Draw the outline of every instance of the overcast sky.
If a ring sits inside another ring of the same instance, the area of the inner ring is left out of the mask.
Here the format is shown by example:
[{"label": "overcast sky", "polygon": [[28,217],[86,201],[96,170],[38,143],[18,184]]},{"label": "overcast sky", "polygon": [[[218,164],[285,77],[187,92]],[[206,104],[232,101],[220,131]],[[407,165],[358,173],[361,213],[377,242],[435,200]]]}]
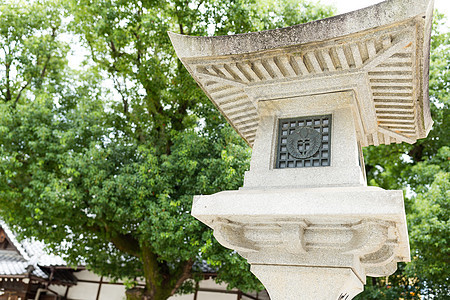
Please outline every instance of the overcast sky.
[{"label": "overcast sky", "polygon": [[[384,1],[382,0],[320,0],[321,3],[326,4],[334,5],[338,10],[337,14],[340,14],[355,10],[369,6]],[[435,0],[435,6],[439,11],[447,16],[447,26],[450,26],[450,0]]]}]

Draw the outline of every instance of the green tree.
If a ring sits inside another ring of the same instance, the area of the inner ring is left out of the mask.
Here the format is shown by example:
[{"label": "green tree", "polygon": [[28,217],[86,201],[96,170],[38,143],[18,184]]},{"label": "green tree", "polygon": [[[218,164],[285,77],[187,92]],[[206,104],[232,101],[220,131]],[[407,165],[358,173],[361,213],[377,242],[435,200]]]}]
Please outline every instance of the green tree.
[{"label": "green tree", "polygon": [[[22,236],[33,236],[43,240],[74,264],[83,261],[97,273],[115,278],[145,277],[145,290],[128,294],[129,298],[165,299],[177,292],[189,291],[200,273],[199,262],[206,261],[218,271],[217,281],[245,290],[262,288],[260,284],[249,271],[246,262],[234,252],[219,246],[207,227],[190,216],[193,194],[208,194],[241,186],[243,173],[247,169],[250,150],[228,125],[200,90],[176,57],[167,36],[168,30],[191,35],[224,34],[252,31],[322,18],[333,13],[329,8],[292,0],[266,1],[238,0],[228,1],[206,0],[189,1],[115,0],[65,0],[61,6],[48,0],[25,3],[0,2],[1,49],[20,49],[14,52],[6,50],[1,62],[5,76],[0,82],[3,97],[0,106],[0,213],[5,220],[20,229]],[[70,70],[66,62],[67,45],[60,41],[63,29],[79,37],[90,52],[83,73]],[[61,18],[63,10],[70,23],[67,27]]]},{"label": "green tree", "polygon": [[[25,6],[20,2],[6,4],[3,0],[0,3],[0,14],[1,18],[0,27],[0,73],[0,98],[3,103],[11,103],[14,107],[28,91],[45,87],[47,82],[58,82],[63,73],[68,47],[56,39],[61,27],[61,21],[53,3],[44,5],[38,2]],[[57,88],[55,83],[52,88]]]},{"label": "green tree", "polygon": [[448,299],[450,295],[450,226],[449,222],[450,210],[450,113],[450,34],[447,30],[442,32],[444,16],[436,12],[431,41],[430,76],[429,87],[432,115],[434,125],[428,137],[412,145],[404,144],[365,148],[366,169],[370,184],[387,189],[404,189],[406,209],[411,249],[412,262],[407,264],[401,264],[398,271],[387,279],[372,280],[358,299],[418,299],[422,296],[434,296],[434,299]]}]

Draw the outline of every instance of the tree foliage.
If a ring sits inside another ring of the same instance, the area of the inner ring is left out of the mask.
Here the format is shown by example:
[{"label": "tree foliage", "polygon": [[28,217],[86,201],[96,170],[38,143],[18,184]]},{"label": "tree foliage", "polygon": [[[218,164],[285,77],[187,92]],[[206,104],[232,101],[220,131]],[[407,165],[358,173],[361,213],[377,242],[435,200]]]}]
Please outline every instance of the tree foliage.
[{"label": "tree foliage", "polygon": [[[214,0],[183,1],[179,0],[69,0],[58,2],[44,0],[30,2],[0,2],[0,56],[2,100],[0,106],[0,213],[7,222],[16,226],[23,236],[33,236],[44,241],[75,265],[82,262],[99,274],[117,278],[145,277],[146,287],[144,293],[149,299],[165,299],[177,292],[188,292],[201,272],[200,263],[205,260],[218,271],[217,281],[245,290],[262,288],[260,284],[249,271],[246,262],[234,252],[219,246],[207,227],[189,215],[193,194],[209,194],[242,186],[243,172],[247,169],[250,150],[218,113],[175,56],[167,35],[168,30],[191,35],[226,34],[251,31],[288,25],[330,15],[330,9],[300,1],[286,0],[261,2],[249,0],[218,1]],[[68,44],[63,41],[66,34],[77,35],[89,52],[83,71],[70,70],[67,63]]]},{"label": "tree foliage", "polygon": [[0,97],[3,102],[9,102],[13,105],[17,104],[26,91],[38,88],[58,88],[53,85],[45,85],[51,82],[56,83],[63,74],[68,47],[56,39],[61,29],[61,21],[58,15],[58,11],[52,2],[44,5],[38,2],[25,6],[21,2],[4,4],[4,1],[0,1],[0,12],[1,16],[0,29],[0,73]]},{"label": "tree foliage", "polygon": [[[168,39],[167,31],[196,35],[241,33],[286,26],[326,17],[334,13],[329,8],[297,0],[236,0],[228,1],[206,0],[79,0],[19,2],[0,0],[0,215],[25,236],[34,236],[44,241],[75,265],[82,262],[99,274],[120,278],[146,277],[146,295],[152,299],[165,299],[176,292],[189,292],[200,273],[200,262],[205,261],[218,270],[218,281],[245,290],[262,288],[248,270],[248,265],[237,254],[218,245],[208,228],[189,215],[193,194],[209,194],[241,186],[243,173],[247,169],[250,150],[226,123],[177,59]],[[429,137],[412,145],[400,144],[365,148],[366,168],[370,184],[389,189],[404,189],[412,255],[412,263],[400,265],[398,271],[391,277],[371,280],[358,299],[415,299],[429,295],[441,300],[449,296],[449,159],[450,155],[449,100],[450,79],[449,32],[441,33],[437,26],[442,17],[438,13],[433,33],[430,72],[430,90],[432,116],[435,123]],[[82,71],[70,70],[67,61],[70,45],[64,41],[67,35],[78,36],[89,53]]]}]

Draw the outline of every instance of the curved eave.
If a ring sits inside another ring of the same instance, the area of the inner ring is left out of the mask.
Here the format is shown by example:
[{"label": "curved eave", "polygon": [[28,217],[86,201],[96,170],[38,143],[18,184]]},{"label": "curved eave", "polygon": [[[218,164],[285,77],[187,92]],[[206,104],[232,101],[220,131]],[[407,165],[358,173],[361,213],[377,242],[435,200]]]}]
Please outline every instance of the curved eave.
[{"label": "curved eave", "polygon": [[[432,125],[428,93],[428,74],[430,41],[433,6],[433,0],[389,0],[363,9],[330,18],[285,28],[238,35],[211,37],[195,37],[169,33],[177,55],[205,93],[245,141],[252,147],[259,122],[259,114],[256,108],[259,101],[278,99],[303,95],[336,92],[357,88],[357,117],[360,129],[359,138],[362,146],[404,142],[413,143],[418,139],[426,137]],[[341,82],[349,85],[346,89]]]},{"label": "curved eave", "polygon": [[427,13],[433,6],[434,0],[388,0],[362,9],[328,18],[284,28],[241,34],[225,36],[213,36],[209,37],[187,36],[169,32],[170,37],[179,58],[202,57],[215,57],[255,52],[326,40],[348,35],[382,26],[400,22],[420,15],[425,17]]}]

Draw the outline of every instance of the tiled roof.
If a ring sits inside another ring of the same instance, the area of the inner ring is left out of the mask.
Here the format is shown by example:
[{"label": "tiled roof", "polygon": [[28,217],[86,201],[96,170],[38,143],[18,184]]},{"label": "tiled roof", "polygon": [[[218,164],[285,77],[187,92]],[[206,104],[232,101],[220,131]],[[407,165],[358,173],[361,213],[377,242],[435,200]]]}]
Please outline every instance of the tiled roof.
[{"label": "tiled roof", "polygon": [[[20,254],[14,251],[10,251],[0,250],[0,275],[26,275],[28,271],[27,270],[30,265],[29,261],[25,260]],[[48,277],[37,265],[32,272],[32,275],[43,278],[47,278]]]},{"label": "tiled roof", "polygon": [[16,238],[16,236],[11,230],[7,224],[2,220],[0,218],[0,227],[3,229],[11,243],[16,247],[20,254],[25,260],[29,260],[30,258],[28,254]]},{"label": "tiled roof", "polygon": [[28,265],[28,263],[21,255],[14,251],[9,251],[1,250],[0,253],[0,275],[18,275],[22,274],[26,272],[26,268]]},{"label": "tiled roof", "polygon": [[[0,250],[0,262],[26,262],[26,260],[18,253],[14,251],[4,250]],[[2,271],[0,268],[0,275]]]},{"label": "tiled roof", "polygon": [[10,250],[0,250],[0,275],[25,275],[32,270],[32,275],[46,279],[49,277],[40,267],[65,266],[68,264],[59,256],[48,254],[45,250],[46,245],[43,242],[35,240],[34,238],[24,240],[19,242],[14,233],[4,221],[0,220],[0,226],[4,231],[13,245],[14,245],[18,252]]},{"label": "tiled roof", "polygon": [[[27,275],[27,268],[34,267],[32,274],[43,279],[48,279],[48,268],[54,266],[67,266],[67,264],[62,257],[56,255],[48,254],[45,250],[46,245],[44,243],[33,238],[20,241],[17,239],[15,234],[4,221],[0,219],[0,226],[4,231],[13,245],[17,248],[18,252],[9,250],[0,250],[0,276],[9,275]],[[198,270],[204,273],[217,273],[217,269],[212,267],[204,260],[195,263],[194,267]]]},{"label": "tiled roof", "polygon": [[34,239],[28,239],[21,242],[22,246],[26,252],[29,256],[31,261],[35,260],[38,265],[45,266],[66,266],[67,264],[61,257],[53,254],[48,254],[45,250],[46,245],[42,242]]},{"label": "tiled roof", "polygon": [[198,269],[199,270],[203,273],[216,273],[217,271],[217,269],[212,267],[208,264],[206,260],[200,260],[202,261],[197,261],[194,265],[194,269]]}]

